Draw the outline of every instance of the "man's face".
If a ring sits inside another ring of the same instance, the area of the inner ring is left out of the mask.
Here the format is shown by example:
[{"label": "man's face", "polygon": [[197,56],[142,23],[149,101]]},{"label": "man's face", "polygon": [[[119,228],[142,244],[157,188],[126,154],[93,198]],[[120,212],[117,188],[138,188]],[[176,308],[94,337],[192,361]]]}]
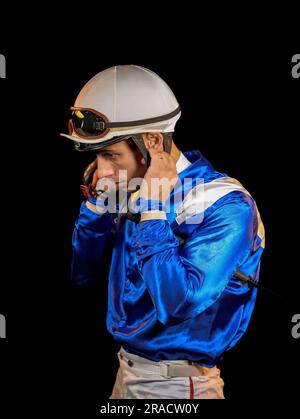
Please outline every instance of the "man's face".
[{"label": "man's face", "polygon": [[119,180],[119,170],[126,171],[127,175],[127,182],[134,178],[143,178],[147,169],[147,168],[141,154],[138,149],[134,150],[131,149],[126,140],[106,147],[98,151],[97,153],[98,175],[100,179],[105,178],[113,180],[116,184],[116,190],[125,185]]}]

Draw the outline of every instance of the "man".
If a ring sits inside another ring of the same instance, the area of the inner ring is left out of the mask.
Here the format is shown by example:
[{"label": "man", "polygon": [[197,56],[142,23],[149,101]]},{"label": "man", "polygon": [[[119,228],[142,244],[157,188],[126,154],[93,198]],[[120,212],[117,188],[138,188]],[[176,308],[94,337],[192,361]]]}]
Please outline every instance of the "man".
[{"label": "man", "polygon": [[174,95],[166,83],[153,72],[139,66],[117,66],[99,73],[84,86],[76,100],[69,123],[69,134],[61,134],[74,141],[76,150],[94,150],[97,155],[97,168],[93,177],[94,192],[86,192],[87,200],[82,205],[73,236],[72,280],[79,284],[89,284],[99,280],[104,262],[101,256],[109,244],[113,247],[110,269],[108,295],[107,328],[120,346],[118,354],[120,365],[113,390],[110,398],[184,398],[223,398],[223,381],[216,365],[223,353],[235,345],[247,328],[255,302],[256,291],[251,284],[237,279],[236,272],[241,272],[258,281],[260,260],[264,245],[264,229],[254,200],[238,181],[216,171],[199,151],[180,152],[171,138],[180,115],[180,108]]}]

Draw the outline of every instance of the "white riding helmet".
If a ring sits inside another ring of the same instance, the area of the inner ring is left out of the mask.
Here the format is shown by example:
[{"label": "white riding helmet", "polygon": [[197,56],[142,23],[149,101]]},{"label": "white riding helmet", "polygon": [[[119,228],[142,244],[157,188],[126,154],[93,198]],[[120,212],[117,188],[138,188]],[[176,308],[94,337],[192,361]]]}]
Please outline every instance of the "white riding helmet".
[{"label": "white riding helmet", "polygon": [[141,133],[152,132],[162,132],[166,138],[175,130],[175,125],[181,114],[180,107],[171,89],[157,74],[145,68],[134,65],[122,65],[109,68],[99,73],[86,83],[76,99],[75,104],[71,109],[72,113],[69,123],[69,134],[60,134],[74,141],[76,150],[96,150],[113,143],[132,137],[136,143],[140,143]]}]

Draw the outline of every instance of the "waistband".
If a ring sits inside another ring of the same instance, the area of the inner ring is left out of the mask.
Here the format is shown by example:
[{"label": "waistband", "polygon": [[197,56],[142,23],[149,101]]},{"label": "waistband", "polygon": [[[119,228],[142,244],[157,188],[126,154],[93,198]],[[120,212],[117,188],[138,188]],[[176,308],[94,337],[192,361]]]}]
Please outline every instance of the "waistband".
[{"label": "waistband", "polygon": [[168,378],[175,377],[207,376],[211,377],[215,375],[219,375],[219,370],[217,367],[209,368],[204,366],[198,365],[192,365],[190,361],[186,360],[162,360],[157,362],[141,357],[137,355],[126,352],[122,346],[118,353],[119,362],[121,366],[128,368],[143,370],[149,372],[156,374],[162,375]]}]

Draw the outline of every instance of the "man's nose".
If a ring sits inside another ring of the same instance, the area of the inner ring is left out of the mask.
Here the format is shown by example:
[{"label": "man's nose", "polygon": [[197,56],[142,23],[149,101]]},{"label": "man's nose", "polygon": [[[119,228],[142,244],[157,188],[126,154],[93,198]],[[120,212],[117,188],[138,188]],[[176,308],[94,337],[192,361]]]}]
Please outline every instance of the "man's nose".
[{"label": "man's nose", "polygon": [[97,159],[98,169],[98,174],[99,178],[106,177],[111,177],[114,175],[115,171],[113,166],[110,162],[104,161],[106,160],[98,156]]}]

